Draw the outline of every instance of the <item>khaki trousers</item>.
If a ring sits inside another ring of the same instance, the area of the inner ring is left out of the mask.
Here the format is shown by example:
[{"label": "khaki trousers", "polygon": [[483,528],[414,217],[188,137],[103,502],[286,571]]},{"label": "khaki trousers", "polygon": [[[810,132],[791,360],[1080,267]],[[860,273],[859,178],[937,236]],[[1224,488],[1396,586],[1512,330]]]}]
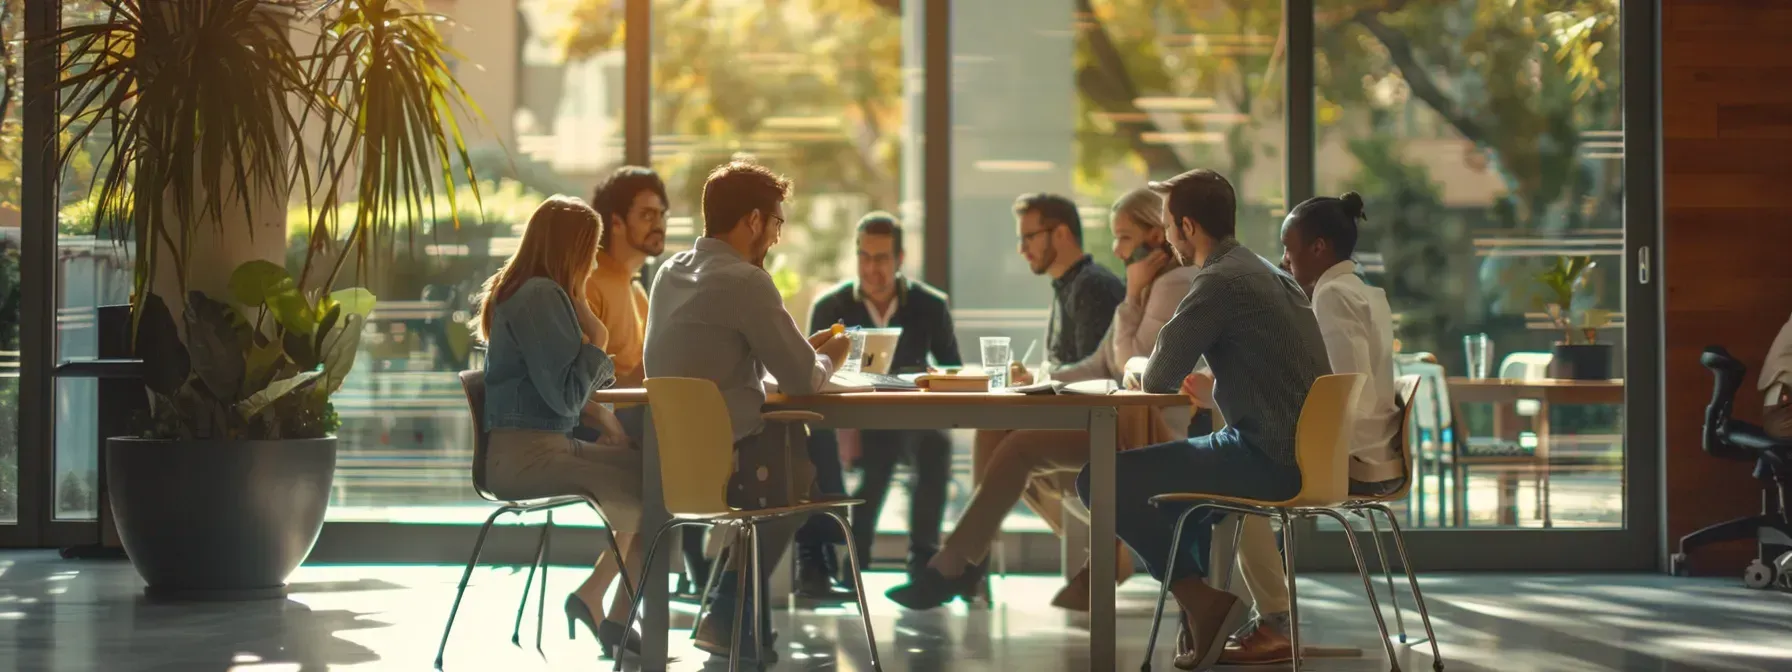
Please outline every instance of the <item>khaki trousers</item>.
[{"label": "khaki trousers", "polygon": [[598,508],[616,533],[632,533],[638,530],[642,504],[642,472],[641,453],[633,447],[601,445],[572,438],[561,432],[509,429],[496,429],[490,432],[485,468],[485,481],[492,494],[503,499],[520,500],[562,496],[582,496]]},{"label": "khaki trousers", "polygon": [[[983,561],[1005,518],[1019,500],[1040,516],[1057,536],[1063,537],[1064,498],[1075,497],[1075,479],[1089,460],[1089,440],[1087,431],[1063,430],[978,430],[973,455],[973,478],[977,488],[971,502],[943,545],[974,563]],[[1170,434],[1158,409],[1126,408],[1117,419],[1116,445],[1121,451],[1160,442]],[[1130,555],[1122,555],[1123,571],[1130,566]]]}]

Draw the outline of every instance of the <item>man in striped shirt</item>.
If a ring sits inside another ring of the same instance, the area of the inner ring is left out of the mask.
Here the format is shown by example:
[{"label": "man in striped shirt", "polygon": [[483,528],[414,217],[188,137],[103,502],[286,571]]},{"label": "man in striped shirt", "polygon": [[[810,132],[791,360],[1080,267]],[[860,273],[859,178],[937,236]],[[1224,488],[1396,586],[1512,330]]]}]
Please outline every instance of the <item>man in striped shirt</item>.
[{"label": "man in striped shirt", "polygon": [[[1228,426],[1212,434],[1123,452],[1117,456],[1118,497],[1115,514],[1118,535],[1142,557],[1154,577],[1167,582],[1188,619],[1196,669],[1205,669],[1216,661],[1229,635],[1241,627],[1249,609],[1236,596],[1205,584],[1214,515],[1193,516],[1183,533],[1194,543],[1179,548],[1173,577],[1164,571],[1178,509],[1152,506],[1151,497],[1184,491],[1275,500],[1296,495],[1301,485],[1295,458],[1296,423],[1310,387],[1317,378],[1330,372],[1325,346],[1308,299],[1294,280],[1237,242],[1235,192],[1224,176],[1202,168],[1150,186],[1164,195],[1168,238],[1180,262],[1200,267],[1188,293],[1161,331],[1142,382],[1147,393],[1177,393],[1189,371],[1205,356],[1213,377],[1213,398]],[[1079,491],[1088,502],[1088,468],[1078,478]]]}]

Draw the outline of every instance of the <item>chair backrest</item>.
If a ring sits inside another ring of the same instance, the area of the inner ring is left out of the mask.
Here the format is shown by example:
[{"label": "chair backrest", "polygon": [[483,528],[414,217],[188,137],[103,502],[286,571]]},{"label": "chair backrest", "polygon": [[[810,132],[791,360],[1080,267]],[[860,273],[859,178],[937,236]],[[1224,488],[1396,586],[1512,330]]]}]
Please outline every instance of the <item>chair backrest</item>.
[{"label": "chair backrest", "polygon": [[724,512],[730,510],[726,503],[727,483],[734,470],[733,433],[726,404],[714,381],[703,379],[659,377],[645,380],[657,443],[665,508],[672,514]]},{"label": "chair backrest", "polygon": [[1414,455],[1412,438],[1409,433],[1415,421],[1414,403],[1423,378],[1417,374],[1402,376],[1396,380],[1396,399],[1400,412],[1397,432],[1394,440],[1398,451],[1398,456],[1403,466],[1404,480],[1398,491],[1389,495],[1385,499],[1401,499],[1412,485],[1414,466]]},{"label": "chair backrest", "polygon": [[1728,439],[1727,425],[1731,422],[1734,399],[1745,379],[1746,366],[1732,356],[1722,346],[1710,346],[1701,354],[1700,363],[1714,374],[1714,387],[1712,400],[1706,411],[1702,436],[1702,444],[1705,451],[1712,456],[1729,459],[1754,459],[1756,455],[1732,444]]},{"label": "chair backrest", "polygon": [[1305,400],[1296,427],[1296,460],[1302,479],[1301,491],[1288,503],[1293,506],[1334,506],[1344,502],[1348,495],[1348,465],[1350,442],[1354,435],[1354,422],[1358,400],[1367,378],[1366,374],[1334,374],[1316,378]]},{"label": "chair backrest", "polygon": [[499,501],[486,486],[486,459],[489,442],[489,437],[485,429],[484,418],[485,394],[486,390],[484,370],[469,370],[458,373],[471,412],[474,429],[474,447],[472,463],[472,480],[475,491],[485,500]]},{"label": "chair backrest", "polygon": [[1499,378],[1513,380],[1538,380],[1548,378],[1548,371],[1550,363],[1553,359],[1553,354],[1544,352],[1514,352],[1506,356],[1500,365]]}]

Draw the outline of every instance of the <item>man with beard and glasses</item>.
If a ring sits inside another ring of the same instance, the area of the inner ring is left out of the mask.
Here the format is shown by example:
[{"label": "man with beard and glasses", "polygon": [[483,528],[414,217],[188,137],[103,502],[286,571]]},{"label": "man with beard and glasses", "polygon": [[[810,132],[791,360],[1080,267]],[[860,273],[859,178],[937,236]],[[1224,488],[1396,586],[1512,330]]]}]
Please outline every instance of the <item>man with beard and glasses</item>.
[{"label": "man with beard and glasses", "polygon": [[[734,440],[735,472],[726,489],[730,506],[755,509],[796,504],[791,497],[818,499],[813,466],[807,458],[807,429],[800,423],[762,420],[761,413],[766,395],[763,379],[769,371],[783,392],[797,396],[817,393],[848,354],[850,340],[829,330],[805,338],[763,265],[783,226],[791,182],[762,166],[738,159],[711,171],[702,193],[704,232],[691,249],[672,256],[658,271],[650,297],[644,362],[647,377],[703,378],[715,382],[727,407]],[[747,570],[745,554],[730,554],[710,601],[710,609],[697,628],[696,646],[713,655],[726,657],[733,646],[735,602],[751,597],[734,594],[739,572]],[[758,525],[763,572],[770,575],[804,520],[793,518],[765,522]],[[748,602],[742,612],[757,615],[743,630],[743,641],[753,641],[752,627],[764,628],[764,641],[775,644],[767,606]],[[742,658],[761,657],[760,663],[773,662],[769,648],[765,653],[742,650]]]}]

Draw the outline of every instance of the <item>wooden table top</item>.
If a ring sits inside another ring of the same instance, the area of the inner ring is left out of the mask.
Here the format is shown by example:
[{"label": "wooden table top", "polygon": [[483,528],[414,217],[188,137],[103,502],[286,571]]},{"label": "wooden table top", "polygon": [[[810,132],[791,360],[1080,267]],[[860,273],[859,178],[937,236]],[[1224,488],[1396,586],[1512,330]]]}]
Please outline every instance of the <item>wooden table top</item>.
[{"label": "wooden table top", "polygon": [[1482,402],[1501,403],[1523,398],[1545,399],[1554,403],[1583,404],[1619,404],[1624,402],[1625,384],[1623,379],[1598,380],[1537,379],[1533,380],[1501,379],[1479,379],[1451,376],[1448,380],[1450,397],[1457,402]]},{"label": "wooden table top", "polygon": [[[1125,392],[1108,395],[1026,395],[1012,393],[978,393],[901,391],[837,394],[791,397],[775,394],[768,395],[767,406],[852,405],[913,406],[958,405],[991,406],[1131,407],[1138,406],[1172,407],[1188,405],[1188,398],[1178,394],[1150,394]],[[640,388],[619,388],[596,391],[590,398],[595,402],[628,405],[647,403],[647,392]]]}]

